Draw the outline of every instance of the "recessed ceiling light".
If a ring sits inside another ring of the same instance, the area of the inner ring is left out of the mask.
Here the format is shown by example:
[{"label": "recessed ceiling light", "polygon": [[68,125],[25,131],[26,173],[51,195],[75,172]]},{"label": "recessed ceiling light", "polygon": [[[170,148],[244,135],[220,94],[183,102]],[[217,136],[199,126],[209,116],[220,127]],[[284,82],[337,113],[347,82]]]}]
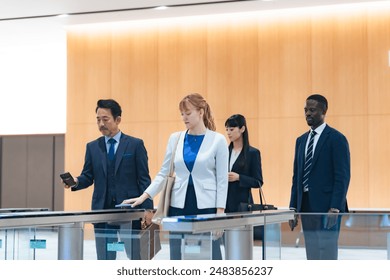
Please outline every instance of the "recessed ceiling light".
[{"label": "recessed ceiling light", "polygon": [[154,9],[159,10],[164,10],[169,8],[166,6],[157,6],[159,7],[155,7]]}]

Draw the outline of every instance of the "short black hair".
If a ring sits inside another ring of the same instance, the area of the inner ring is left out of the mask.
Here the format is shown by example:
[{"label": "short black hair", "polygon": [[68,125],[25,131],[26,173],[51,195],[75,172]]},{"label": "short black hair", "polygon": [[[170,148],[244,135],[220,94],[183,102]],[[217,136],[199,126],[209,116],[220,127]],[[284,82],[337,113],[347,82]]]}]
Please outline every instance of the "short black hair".
[{"label": "short black hair", "polygon": [[319,94],[312,94],[314,95],[310,95],[306,100],[314,100],[321,104],[323,108],[324,111],[325,109],[325,112],[328,108],[328,103],[327,99],[323,96]]},{"label": "short black hair", "polygon": [[110,109],[112,114],[114,118],[115,119],[120,116],[121,116],[122,112],[121,105],[120,107],[119,103],[112,99],[101,99],[97,101],[97,106],[95,111],[96,113],[99,108]]}]

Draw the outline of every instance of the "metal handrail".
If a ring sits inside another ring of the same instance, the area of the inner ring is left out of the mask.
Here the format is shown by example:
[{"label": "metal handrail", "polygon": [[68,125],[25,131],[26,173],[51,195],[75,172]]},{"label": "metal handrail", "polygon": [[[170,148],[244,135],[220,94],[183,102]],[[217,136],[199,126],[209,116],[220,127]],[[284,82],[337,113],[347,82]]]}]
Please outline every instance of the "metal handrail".
[{"label": "metal handrail", "polygon": [[0,229],[9,228],[18,228],[29,227],[48,226],[61,225],[75,223],[87,223],[110,222],[123,222],[142,218],[144,214],[144,209],[112,209],[108,210],[103,210],[81,211],[76,212],[62,211],[41,211],[0,213]]}]

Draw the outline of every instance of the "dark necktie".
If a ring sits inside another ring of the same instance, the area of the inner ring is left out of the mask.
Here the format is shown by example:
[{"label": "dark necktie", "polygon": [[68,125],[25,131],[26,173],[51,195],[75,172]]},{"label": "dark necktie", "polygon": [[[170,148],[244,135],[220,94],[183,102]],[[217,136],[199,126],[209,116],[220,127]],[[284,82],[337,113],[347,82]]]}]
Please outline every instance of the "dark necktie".
[{"label": "dark necktie", "polygon": [[305,160],[304,168],[303,185],[303,191],[306,192],[309,190],[308,185],[309,174],[311,169],[312,162],[313,156],[313,151],[314,151],[313,147],[314,141],[314,137],[316,133],[317,132],[313,131],[310,133],[310,137],[306,155]]},{"label": "dark necktie", "polygon": [[115,146],[116,140],[112,138],[111,137],[108,141],[108,142],[110,145],[108,155],[109,160],[113,161],[115,154]]}]

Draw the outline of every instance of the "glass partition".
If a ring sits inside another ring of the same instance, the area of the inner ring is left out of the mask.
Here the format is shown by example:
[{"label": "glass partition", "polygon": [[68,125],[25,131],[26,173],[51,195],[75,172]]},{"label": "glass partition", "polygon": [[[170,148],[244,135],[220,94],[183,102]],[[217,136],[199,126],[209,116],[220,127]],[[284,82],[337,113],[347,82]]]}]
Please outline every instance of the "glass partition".
[{"label": "glass partition", "polygon": [[[383,260],[390,259],[390,234],[389,213],[346,213],[336,215],[339,223],[339,235],[337,241],[338,250],[337,251],[337,258],[340,260]],[[323,233],[319,233],[314,230],[302,230],[302,220],[314,218],[318,218],[320,226],[324,226],[329,218],[328,214],[305,214],[301,213],[299,216],[298,225],[292,232],[287,223],[282,224],[282,239],[281,260],[307,260],[306,250],[306,246],[311,247],[310,243],[311,235],[316,234],[320,234],[321,242],[331,237],[332,231]],[[326,242],[321,244],[327,244]]]},{"label": "glass partition", "polygon": [[[160,260],[211,260],[212,258],[212,249],[213,235],[210,233],[195,234],[180,232],[160,231],[155,232],[155,238],[150,242],[154,243],[155,252],[154,253],[155,255],[153,259]],[[224,247],[220,246],[221,252],[222,257],[223,255],[223,248]],[[222,244],[220,239],[220,244]]]},{"label": "glass partition", "polygon": [[57,259],[58,239],[58,233],[55,227],[42,227],[40,228],[28,228],[6,229],[0,231],[0,244],[1,242],[0,251],[0,260],[46,260]]},{"label": "glass partition", "polygon": [[131,223],[120,223],[118,226],[118,230],[101,230],[96,234],[93,225],[88,224],[85,226],[84,235],[84,248],[83,259],[90,260],[97,260],[96,240],[99,239],[106,244],[106,248],[108,253],[117,260],[129,260],[133,259],[140,260],[148,260],[154,257],[156,249],[158,251],[158,243],[155,245],[154,239],[158,240],[155,233],[148,230],[135,230],[131,228]]},{"label": "glass partition", "polygon": [[[116,253],[116,260],[125,260],[133,258],[130,252],[134,250],[139,251],[139,259],[171,260],[171,251],[180,254],[174,258],[185,260],[212,260],[213,234],[205,229],[200,233],[165,231],[160,226],[154,226],[152,230],[131,230],[131,223],[118,223],[119,231],[114,233],[110,231],[101,231],[96,237],[92,223],[81,223],[82,242],[80,247],[73,239],[74,235],[65,236],[68,242],[65,246],[65,250],[81,249],[82,259],[87,260],[97,260],[95,237],[107,239],[107,251]],[[336,215],[340,230],[337,241],[338,248],[337,252],[339,260],[383,260],[390,259],[390,221],[388,212],[370,213],[353,213]],[[326,214],[306,214],[300,213],[297,226],[292,232],[287,221],[275,222],[274,215],[278,215],[278,212],[260,217],[264,220],[263,232],[260,240],[257,238],[248,244],[253,252],[252,259],[259,260],[263,259],[272,260],[306,260],[307,239],[312,234],[317,234],[317,232],[308,230],[302,231],[302,220],[315,217],[321,226],[330,217]],[[65,225],[12,228],[4,228],[4,225],[0,230],[0,260],[54,260],[59,259],[60,234]],[[253,234],[251,226],[241,226],[234,228],[226,228],[223,236],[219,241],[220,251],[223,259],[227,259],[229,246],[233,248],[242,247],[233,239]],[[231,244],[227,244],[229,231],[233,240]],[[321,240],[328,238],[326,233],[321,236]],[[238,219],[248,219],[242,217]],[[208,228],[203,226],[204,220],[201,227]]]},{"label": "glass partition", "polygon": [[0,260],[5,260],[6,258],[6,230],[0,230]]},{"label": "glass partition", "polygon": [[281,255],[281,224],[279,223],[273,223],[267,224],[267,221],[265,221],[264,230],[264,234],[262,240],[262,259],[267,260],[280,260],[282,256]]}]

